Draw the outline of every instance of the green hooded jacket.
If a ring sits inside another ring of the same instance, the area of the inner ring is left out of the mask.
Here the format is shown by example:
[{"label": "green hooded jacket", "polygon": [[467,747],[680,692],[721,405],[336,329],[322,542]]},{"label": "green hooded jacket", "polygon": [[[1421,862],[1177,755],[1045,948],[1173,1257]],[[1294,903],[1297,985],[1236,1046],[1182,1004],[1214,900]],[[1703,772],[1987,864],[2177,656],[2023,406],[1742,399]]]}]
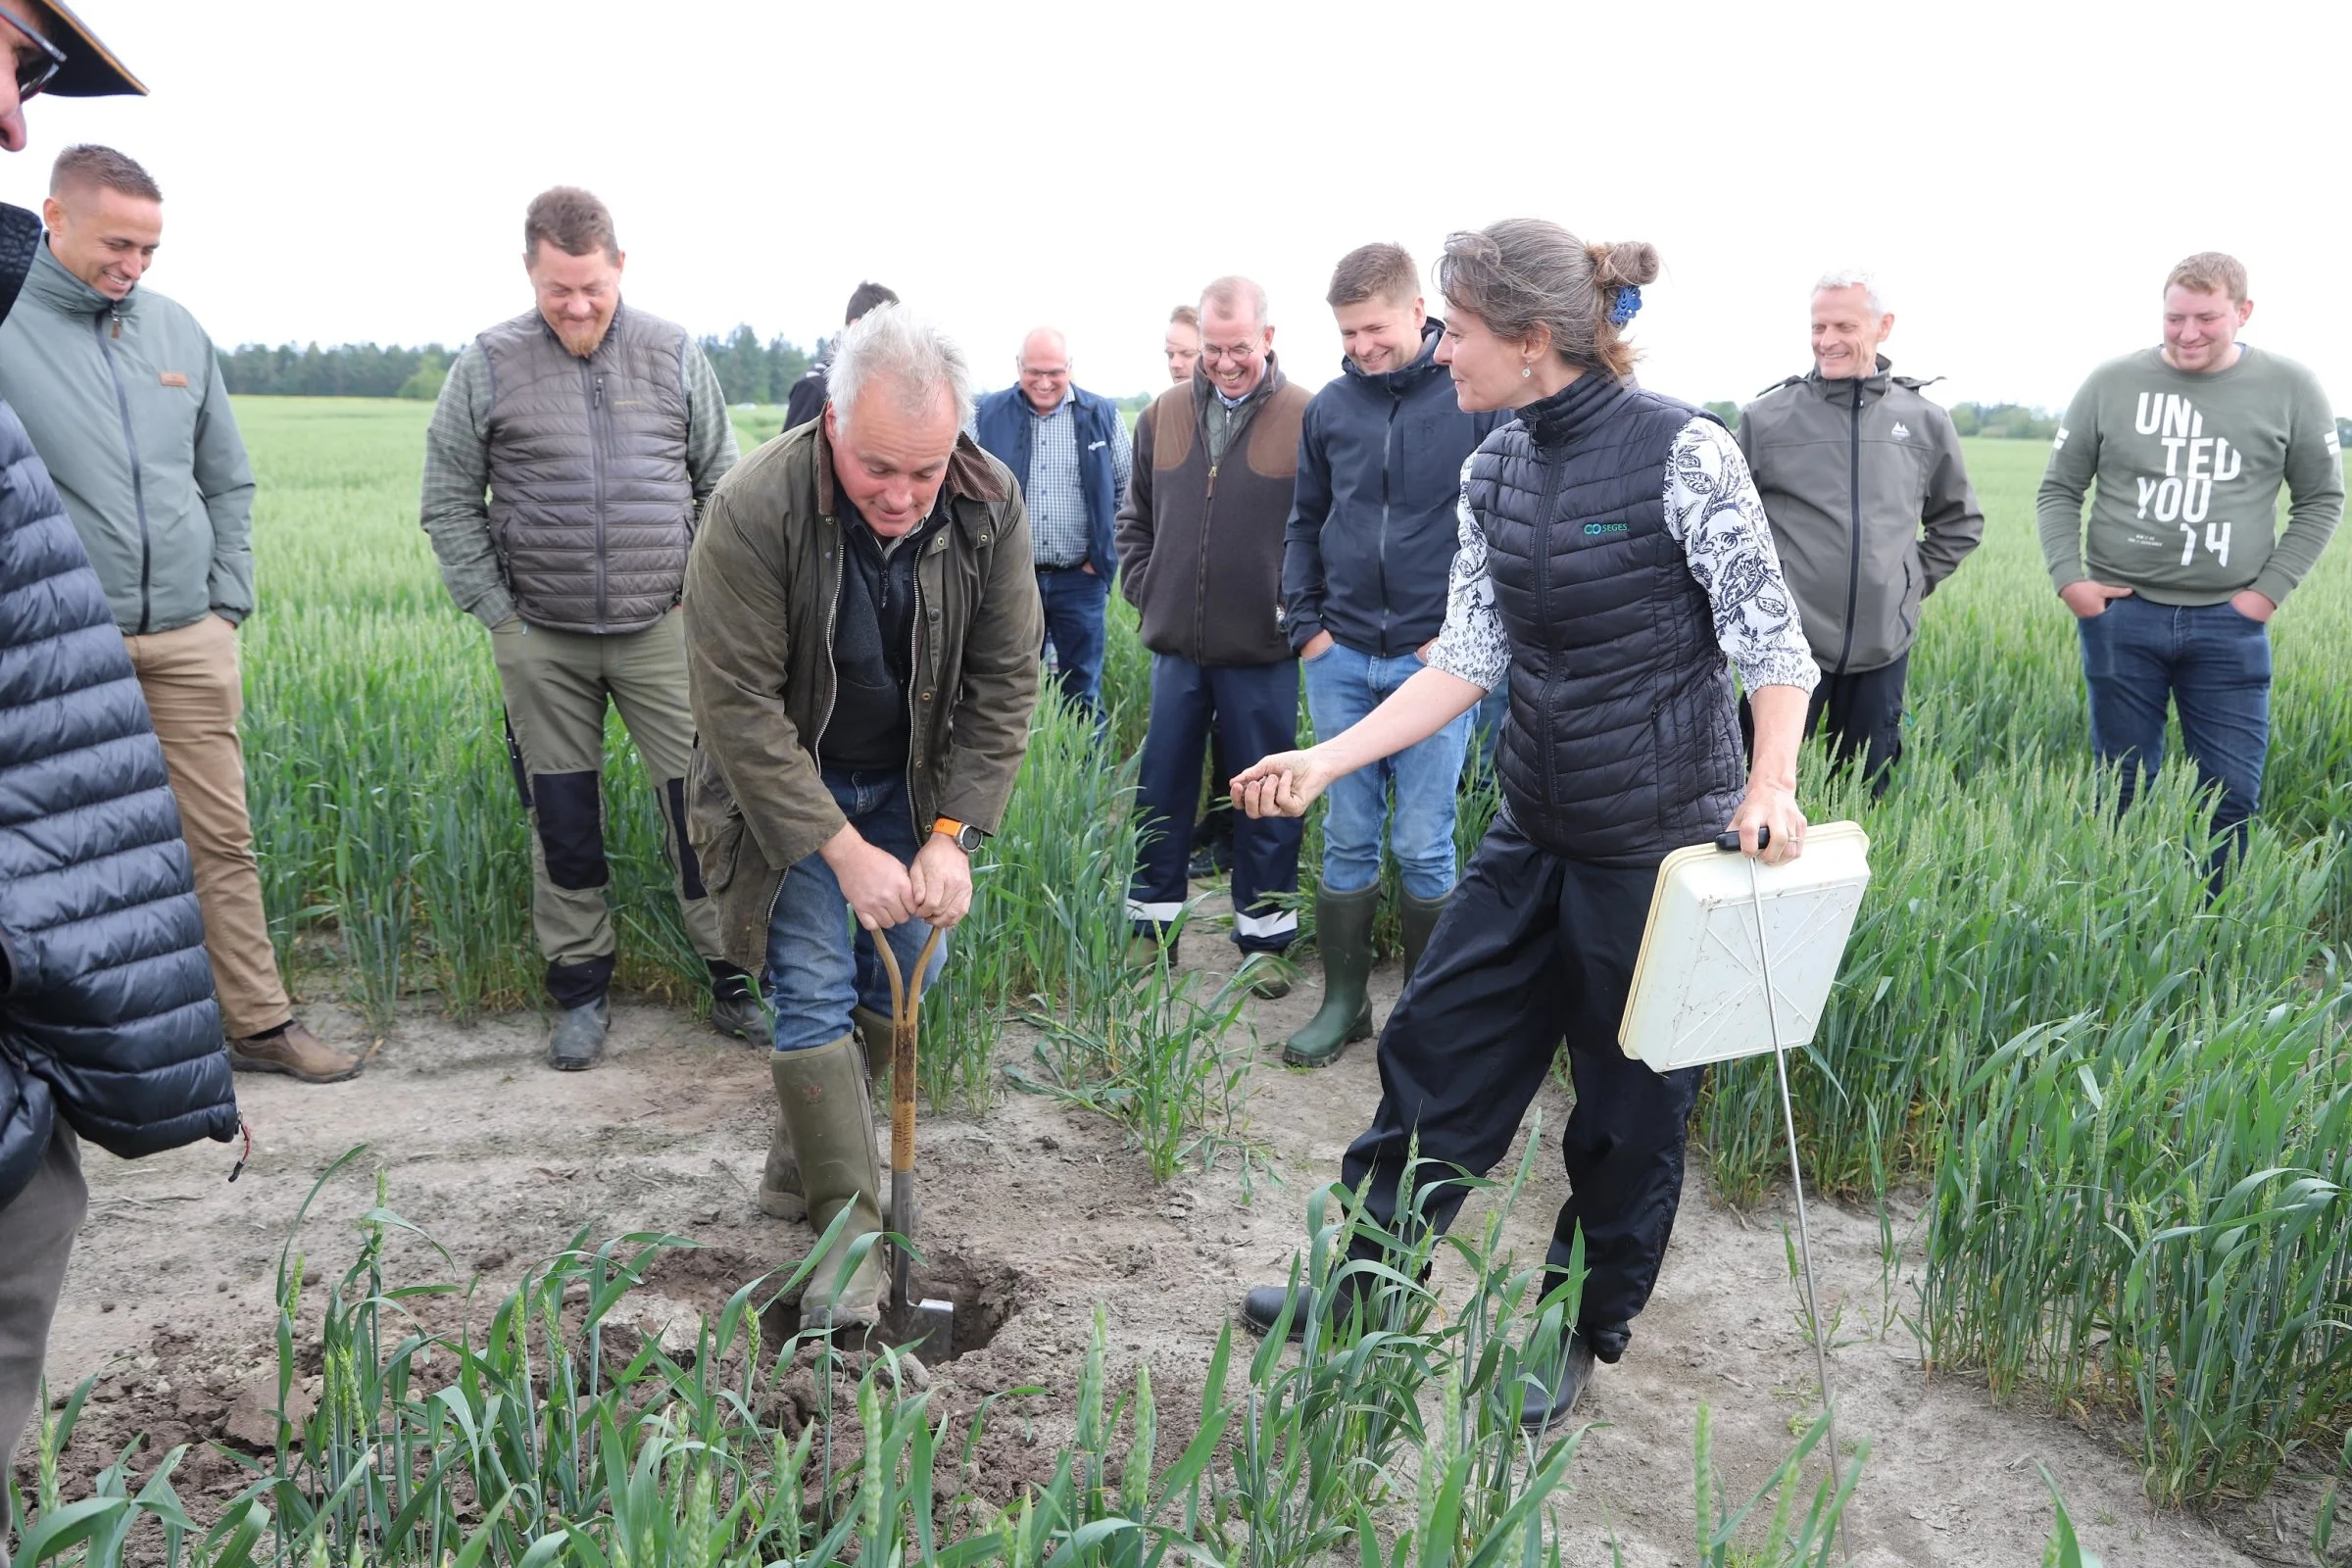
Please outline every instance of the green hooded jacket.
[{"label": "green hooded jacket", "polygon": [[142,286],[117,303],[69,272],[42,244],[16,306],[0,328],[0,395],[16,407],[64,499],[67,510],[103,585],[117,625],[126,635],[156,634],[192,624],[211,612],[238,623],[254,609],[251,520],[255,484],[211,339],[184,307]]}]

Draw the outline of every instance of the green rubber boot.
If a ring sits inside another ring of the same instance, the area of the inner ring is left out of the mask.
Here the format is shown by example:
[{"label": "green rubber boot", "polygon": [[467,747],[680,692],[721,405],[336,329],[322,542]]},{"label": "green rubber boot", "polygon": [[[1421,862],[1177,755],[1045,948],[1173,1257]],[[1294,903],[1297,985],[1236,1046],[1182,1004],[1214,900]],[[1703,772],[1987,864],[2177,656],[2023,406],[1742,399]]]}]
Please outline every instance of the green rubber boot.
[{"label": "green rubber boot", "polygon": [[[756,1202],[760,1211],[771,1217],[791,1221],[804,1220],[808,1211],[799,1165],[789,1131],[779,1108]],[[887,1183],[879,1195],[879,1212],[886,1227],[893,1215]],[[877,1133],[877,1163],[879,1157]]]},{"label": "green rubber boot", "polygon": [[794,1152],[789,1130],[781,1111],[783,1084],[772,1065],[782,1057],[771,1053],[771,1077],[775,1078],[779,1100],[779,1107],[757,1200],[759,1209],[769,1216],[786,1220],[798,1220],[806,1217],[807,1207],[798,1161]]},{"label": "green rubber boot", "polygon": [[885,1283],[884,1249],[875,1245],[846,1277],[842,1265],[850,1243],[883,1230],[880,1208],[881,1179],[867,1082],[857,1052],[856,1035],[846,1035],[824,1047],[773,1054],[770,1067],[792,1147],[798,1156],[810,1225],[821,1235],[845,1209],[853,1215],[834,1249],[816,1262],[802,1299],[802,1323],[807,1326],[831,1329],[866,1327],[878,1321]]},{"label": "green rubber boot", "polygon": [[1368,985],[1374,959],[1372,931],[1381,894],[1377,883],[1358,892],[1338,893],[1319,883],[1316,901],[1316,940],[1324,974],[1324,997],[1318,1011],[1284,1046],[1283,1059],[1293,1065],[1323,1067],[1336,1060],[1348,1043],[1369,1037],[1373,1030]]},{"label": "green rubber boot", "polygon": [[1448,896],[1432,901],[1424,901],[1400,892],[1399,916],[1405,981],[1409,982],[1416,971],[1431,935],[1446,904]]},{"label": "green rubber boot", "polygon": [[886,1014],[858,1004],[853,1008],[853,1023],[864,1059],[869,1082],[878,1084],[887,1076],[893,1064],[895,1034],[891,1018]]}]

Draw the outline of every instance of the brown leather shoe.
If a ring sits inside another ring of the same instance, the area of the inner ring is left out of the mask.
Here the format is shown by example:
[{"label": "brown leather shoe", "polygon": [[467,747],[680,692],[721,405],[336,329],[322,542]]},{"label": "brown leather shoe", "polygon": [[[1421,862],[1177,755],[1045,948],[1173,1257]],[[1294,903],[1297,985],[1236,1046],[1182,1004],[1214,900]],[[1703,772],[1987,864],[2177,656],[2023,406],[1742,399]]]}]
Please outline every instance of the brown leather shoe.
[{"label": "brown leather shoe", "polygon": [[275,1034],[229,1041],[228,1050],[233,1070],[291,1074],[302,1082],[318,1084],[344,1081],[361,1073],[364,1057],[326,1046],[299,1021],[290,1021],[283,1030]]}]

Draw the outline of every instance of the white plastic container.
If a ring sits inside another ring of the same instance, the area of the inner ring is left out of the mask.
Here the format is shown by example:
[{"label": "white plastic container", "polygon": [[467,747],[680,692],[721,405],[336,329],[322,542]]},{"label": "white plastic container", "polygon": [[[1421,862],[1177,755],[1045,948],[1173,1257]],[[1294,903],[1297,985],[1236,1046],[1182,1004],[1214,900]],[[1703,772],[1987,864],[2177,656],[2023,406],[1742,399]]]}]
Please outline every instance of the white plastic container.
[{"label": "white plastic container", "polygon": [[1793,1049],[1813,1040],[1869,879],[1867,834],[1853,821],[1811,825],[1800,858],[1780,866],[1756,864],[1751,886],[1749,858],[1705,844],[1676,851],[1662,861],[1619,1038],[1625,1054],[1662,1071],[1773,1052],[1776,1042],[1763,995],[1763,962],[1757,949],[1756,894],[1761,898],[1782,1047]]}]

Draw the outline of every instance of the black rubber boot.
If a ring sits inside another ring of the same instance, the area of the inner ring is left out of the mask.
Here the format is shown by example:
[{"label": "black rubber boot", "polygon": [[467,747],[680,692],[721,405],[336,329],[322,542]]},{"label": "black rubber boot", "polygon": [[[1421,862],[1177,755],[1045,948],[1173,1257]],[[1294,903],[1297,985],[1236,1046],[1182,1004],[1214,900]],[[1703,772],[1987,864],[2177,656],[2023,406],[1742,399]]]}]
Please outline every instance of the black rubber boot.
[{"label": "black rubber boot", "polygon": [[1449,896],[1431,901],[1420,900],[1407,893],[1400,893],[1399,916],[1405,981],[1409,981],[1416,969]]},{"label": "black rubber boot", "polygon": [[1591,1377],[1595,1360],[1594,1351],[1583,1333],[1573,1331],[1541,1390],[1523,1383],[1518,1385],[1523,1396],[1519,1419],[1522,1428],[1558,1430],[1564,1427]]},{"label": "black rubber boot", "polygon": [[1381,894],[1377,883],[1360,891],[1341,893],[1319,884],[1316,902],[1316,940],[1324,974],[1324,997],[1317,1013],[1284,1045],[1283,1059],[1291,1065],[1317,1067],[1336,1061],[1348,1043],[1370,1037],[1373,1031],[1368,986],[1374,959],[1373,927]]},{"label": "black rubber boot", "polygon": [[[1291,1293],[1289,1285],[1252,1286],[1246,1294],[1240,1308],[1241,1321],[1260,1337],[1271,1333]],[[1304,1339],[1307,1323],[1322,1303],[1319,1294],[1302,1280],[1298,1287],[1299,1298],[1288,1327],[1288,1339],[1295,1342]],[[1336,1308],[1329,1321],[1334,1326],[1344,1324],[1354,1309],[1356,1300],[1366,1282],[1362,1274],[1346,1275],[1337,1293]]]}]

